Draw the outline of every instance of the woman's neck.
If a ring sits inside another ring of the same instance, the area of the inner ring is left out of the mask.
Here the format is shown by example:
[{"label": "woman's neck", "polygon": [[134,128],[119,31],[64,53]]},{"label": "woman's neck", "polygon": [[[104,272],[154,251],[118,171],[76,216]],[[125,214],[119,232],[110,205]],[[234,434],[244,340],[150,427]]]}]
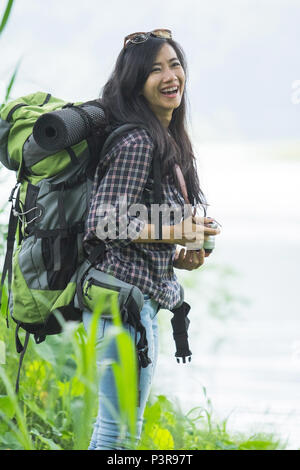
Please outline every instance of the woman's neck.
[{"label": "woman's neck", "polygon": [[169,128],[169,125],[172,119],[172,111],[170,112],[168,112],[157,115],[157,117],[161,123],[164,128],[167,129]]}]

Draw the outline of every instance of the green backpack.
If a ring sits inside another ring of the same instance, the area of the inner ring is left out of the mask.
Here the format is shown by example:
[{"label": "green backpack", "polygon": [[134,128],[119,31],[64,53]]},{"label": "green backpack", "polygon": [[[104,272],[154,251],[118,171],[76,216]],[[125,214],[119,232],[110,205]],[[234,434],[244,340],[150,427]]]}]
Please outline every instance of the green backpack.
[{"label": "green backpack", "polygon": [[[21,365],[31,333],[37,343],[43,342],[47,335],[61,333],[63,321],[81,321],[82,310],[86,307],[93,309],[100,295],[106,294],[109,300],[112,295],[117,295],[120,309],[131,308],[131,321],[141,334],[139,349],[142,368],[148,365],[147,342],[144,329],[139,319],[139,313],[143,305],[143,296],[140,290],[109,275],[93,269],[94,260],[103,252],[104,244],[100,244],[87,260],[84,255],[82,243],[94,172],[101,150],[105,153],[116,137],[137,126],[132,124],[124,125],[111,132],[107,139],[107,130],[102,129],[102,139],[93,134],[73,145],[55,152],[41,148],[36,142],[33,136],[34,125],[41,115],[69,107],[79,110],[80,114],[84,113],[80,103],[74,105],[43,92],[37,92],[14,101],[5,106],[0,113],[0,160],[7,168],[16,172],[17,182],[11,193],[9,200],[12,204],[7,239],[7,248],[1,280],[1,296],[6,276],[8,277],[8,307],[12,318],[16,324],[16,350],[21,354],[17,382],[17,391]],[[18,334],[20,328],[26,331],[24,346],[20,340]],[[98,102],[89,102],[90,105],[99,106]],[[8,308],[6,315],[8,325]],[[93,298],[91,303],[91,291]]]},{"label": "green backpack", "polygon": [[[11,102],[0,110],[0,160],[5,167],[16,172],[17,182],[8,199],[12,203],[7,238],[7,248],[1,280],[0,304],[6,276],[8,281],[8,298],[6,315],[8,324],[8,310],[16,325],[16,348],[20,356],[16,387],[18,391],[21,366],[30,335],[34,337],[36,344],[44,341],[47,335],[60,333],[65,321],[81,321],[84,308],[93,310],[100,297],[105,300],[102,315],[110,315],[110,302],[113,296],[117,298],[122,321],[131,324],[139,334],[136,346],[138,368],[145,367],[150,363],[145,329],[140,320],[140,313],[145,300],[140,289],[94,268],[95,260],[104,253],[105,245],[102,241],[87,258],[83,251],[82,243],[95,168],[102,157],[121,135],[138,126],[134,124],[123,125],[113,130],[107,127],[97,128],[90,121],[84,106],[101,107],[97,100],[86,103],[69,103],[41,91]],[[70,124],[68,131],[72,136],[68,146],[65,141],[55,152],[39,145],[34,137],[37,122],[54,112],[69,108],[85,122],[87,131],[82,135],[75,122]],[[182,288],[180,303],[170,311],[175,314],[171,321],[177,350],[175,354],[177,360],[191,356],[187,340],[188,314],[190,307],[183,299],[184,293]],[[156,204],[161,202],[161,178],[158,160],[154,157],[154,197]],[[24,346],[20,340],[18,334],[20,328],[26,331]]]}]

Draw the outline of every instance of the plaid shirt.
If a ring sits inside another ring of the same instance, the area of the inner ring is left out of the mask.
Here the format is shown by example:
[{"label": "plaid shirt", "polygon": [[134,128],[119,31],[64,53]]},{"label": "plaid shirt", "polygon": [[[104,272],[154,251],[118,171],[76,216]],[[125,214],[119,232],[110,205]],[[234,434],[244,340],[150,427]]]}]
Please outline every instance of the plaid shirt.
[{"label": "plaid shirt", "polygon": [[[137,243],[131,240],[138,237],[140,232],[148,221],[139,217],[127,214],[127,209],[130,205],[140,203],[149,209],[154,200],[152,170],[152,163],[153,143],[146,131],[142,129],[134,129],[120,137],[116,144],[111,148],[98,165],[96,172],[91,195],[90,206],[84,238],[84,249],[89,253],[91,247],[99,242],[99,227],[104,230],[105,225],[109,230],[110,221],[118,221],[114,226],[113,236],[109,237],[109,232],[105,241],[106,250],[101,260],[97,260],[96,268],[107,273],[111,274],[121,280],[138,287],[143,294],[147,294],[158,302],[162,308],[173,309],[180,299],[180,285],[174,272],[173,264],[176,248],[176,244],[162,243]],[[163,204],[173,205],[178,203],[183,209],[184,201],[182,196],[171,183],[168,175],[162,181]],[[127,200],[126,214],[121,213],[120,196],[126,196]],[[110,205],[106,207],[101,220],[98,207],[106,205]]]}]

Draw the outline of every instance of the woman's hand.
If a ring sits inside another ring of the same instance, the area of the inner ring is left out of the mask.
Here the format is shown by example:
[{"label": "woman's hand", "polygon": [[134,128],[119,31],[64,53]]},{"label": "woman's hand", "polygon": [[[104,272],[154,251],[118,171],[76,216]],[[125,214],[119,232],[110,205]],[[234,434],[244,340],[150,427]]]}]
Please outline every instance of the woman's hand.
[{"label": "woman's hand", "polygon": [[220,233],[220,228],[212,228],[208,225],[211,220],[210,218],[195,216],[190,216],[174,226],[173,231],[174,235],[173,235],[175,243],[188,247],[195,250],[200,250],[203,246],[204,241],[206,237],[212,235],[214,236]]},{"label": "woman's hand", "polygon": [[192,250],[186,250],[185,248],[181,248],[176,250],[173,266],[178,269],[192,270],[200,267],[204,263],[204,259],[206,255],[204,248],[198,251]]}]

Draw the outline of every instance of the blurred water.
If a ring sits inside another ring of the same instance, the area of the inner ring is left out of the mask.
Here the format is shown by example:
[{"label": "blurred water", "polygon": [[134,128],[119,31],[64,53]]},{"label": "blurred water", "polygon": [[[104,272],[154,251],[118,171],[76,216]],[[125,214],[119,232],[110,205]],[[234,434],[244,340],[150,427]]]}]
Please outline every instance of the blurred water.
[{"label": "blurred water", "polygon": [[[174,358],[174,348],[171,332],[165,333],[154,384],[154,393],[164,393],[178,399],[183,409],[187,411],[194,406],[206,405],[202,387],[206,387],[216,417],[224,419],[229,416],[227,428],[238,431],[247,431],[248,435],[262,430],[275,433],[288,441],[287,448],[300,449],[300,303],[299,280],[300,252],[300,199],[298,187],[300,160],[280,158],[277,147],[270,147],[241,146],[202,147],[202,179],[209,189],[210,200],[214,203],[209,212],[223,224],[222,234],[217,240],[217,248],[207,263],[232,266],[240,274],[229,283],[231,295],[249,298],[250,305],[240,305],[237,315],[230,315],[225,322],[213,317],[206,311],[201,286],[206,285],[209,273],[194,270],[200,289],[186,289],[186,299],[191,305],[190,345],[193,353],[192,363],[178,366]],[[227,284],[217,275],[214,288],[216,292]],[[182,271],[177,271],[180,278],[184,278]]]}]

